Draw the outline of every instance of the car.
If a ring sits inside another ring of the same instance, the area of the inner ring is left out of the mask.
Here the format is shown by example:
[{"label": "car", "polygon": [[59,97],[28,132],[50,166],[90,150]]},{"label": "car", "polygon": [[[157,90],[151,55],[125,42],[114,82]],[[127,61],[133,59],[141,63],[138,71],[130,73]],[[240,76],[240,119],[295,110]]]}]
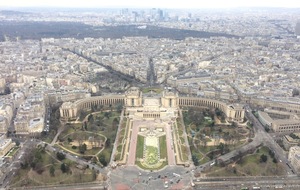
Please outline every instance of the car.
[{"label": "car", "polygon": [[164,186],[166,188],[168,188],[168,181],[165,181]]}]

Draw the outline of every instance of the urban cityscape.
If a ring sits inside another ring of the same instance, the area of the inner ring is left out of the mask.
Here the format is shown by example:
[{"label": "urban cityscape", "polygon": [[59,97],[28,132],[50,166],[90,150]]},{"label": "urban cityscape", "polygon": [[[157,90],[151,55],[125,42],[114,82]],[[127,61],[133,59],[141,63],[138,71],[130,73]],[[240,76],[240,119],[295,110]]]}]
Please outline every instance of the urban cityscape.
[{"label": "urban cityscape", "polygon": [[157,190],[168,189],[242,190],[259,189],[300,189],[300,10],[300,6],[288,7],[247,6],[207,8],[192,7],[188,8],[172,5],[168,8],[139,7],[132,4],[109,7],[78,7],[75,0],[74,6],[50,7],[0,4],[0,189],[82,189],[132,190],[153,189]]}]

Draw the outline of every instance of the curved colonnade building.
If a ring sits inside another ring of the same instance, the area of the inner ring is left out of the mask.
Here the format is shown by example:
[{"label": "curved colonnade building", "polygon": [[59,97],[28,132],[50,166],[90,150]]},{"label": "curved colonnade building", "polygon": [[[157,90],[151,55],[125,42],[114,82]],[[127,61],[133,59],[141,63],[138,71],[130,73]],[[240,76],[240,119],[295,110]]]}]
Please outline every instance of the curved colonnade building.
[{"label": "curved colonnade building", "polygon": [[75,102],[64,102],[60,108],[60,115],[63,120],[75,119],[79,116],[80,110],[91,110],[93,106],[97,106],[101,105],[105,106],[112,106],[117,104],[121,104],[125,106],[126,112],[145,119],[150,118],[155,118],[172,117],[177,116],[177,108],[182,107],[200,107],[217,108],[223,111],[228,121],[241,122],[245,121],[244,120],[245,111],[242,105],[236,104],[231,104],[229,105],[221,101],[204,98],[190,97],[178,97],[178,94],[169,91],[165,91],[159,96],[156,94],[149,93],[144,95],[142,93],[138,88],[132,87],[123,95],[115,95],[99,96],[91,97],[75,101]]}]

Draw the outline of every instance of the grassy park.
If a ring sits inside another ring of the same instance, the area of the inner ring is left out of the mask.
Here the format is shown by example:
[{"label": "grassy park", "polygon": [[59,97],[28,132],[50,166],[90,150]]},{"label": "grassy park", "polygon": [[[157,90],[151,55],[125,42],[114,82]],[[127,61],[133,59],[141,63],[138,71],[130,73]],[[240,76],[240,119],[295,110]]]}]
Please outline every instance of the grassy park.
[{"label": "grassy park", "polygon": [[238,161],[232,164],[225,166],[226,167],[215,166],[210,170],[206,173],[206,176],[215,176],[213,177],[220,176],[277,176],[284,175],[285,171],[284,167],[282,163],[277,161],[272,151],[267,147],[259,147],[254,153],[246,156],[242,158]]},{"label": "grassy park", "polygon": [[62,147],[66,150],[73,153],[83,157],[86,159],[90,159],[95,156],[99,157],[100,164],[105,166],[109,163],[113,147],[113,143],[115,140],[118,127],[119,124],[120,112],[111,110],[104,110],[88,114],[82,121],[82,123],[78,123],[66,124],[68,125],[58,138],[58,145]]},{"label": "grassy park", "polygon": [[[183,108],[183,112],[182,112],[184,124],[186,126],[186,130],[193,161],[196,166],[206,162],[214,159],[221,155],[225,154],[247,143],[246,139],[249,138],[252,133],[247,125],[243,126],[240,126],[234,123],[230,123],[226,122],[224,118],[224,114],[220,110],[216,110],[204,108]],[[181,119],[177,118],[177,124],[180,128],[182,124]],[[181,133],[179,128],[179,134]]]},{"label": "grassy park", "polygon": [[21,163],[21,169],[16,172],[13,178],[11,183],[11,187],[21,187],[40,186],[49,185],[66,184],[83,183],[96,181],[99,176],[96,171],[85,167],[79,167],[82,169],[79,169],[77,164],[65,158],[64,156],[53,153],[47,152],[44,147],[40,146],[36,148],[33,148],[32,152],[28,152],[24,157]]}]

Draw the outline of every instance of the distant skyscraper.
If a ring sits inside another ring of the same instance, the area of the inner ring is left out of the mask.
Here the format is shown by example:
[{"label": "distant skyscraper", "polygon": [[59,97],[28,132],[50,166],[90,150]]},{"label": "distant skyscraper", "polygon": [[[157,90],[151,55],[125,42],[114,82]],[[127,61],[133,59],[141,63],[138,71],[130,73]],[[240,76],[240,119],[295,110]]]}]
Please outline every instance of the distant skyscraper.
[{"label": "distant skyscraper", "polygon": [[298,21],[295,28],[295,34],[298,36],[300,36],[300,21]]}]

